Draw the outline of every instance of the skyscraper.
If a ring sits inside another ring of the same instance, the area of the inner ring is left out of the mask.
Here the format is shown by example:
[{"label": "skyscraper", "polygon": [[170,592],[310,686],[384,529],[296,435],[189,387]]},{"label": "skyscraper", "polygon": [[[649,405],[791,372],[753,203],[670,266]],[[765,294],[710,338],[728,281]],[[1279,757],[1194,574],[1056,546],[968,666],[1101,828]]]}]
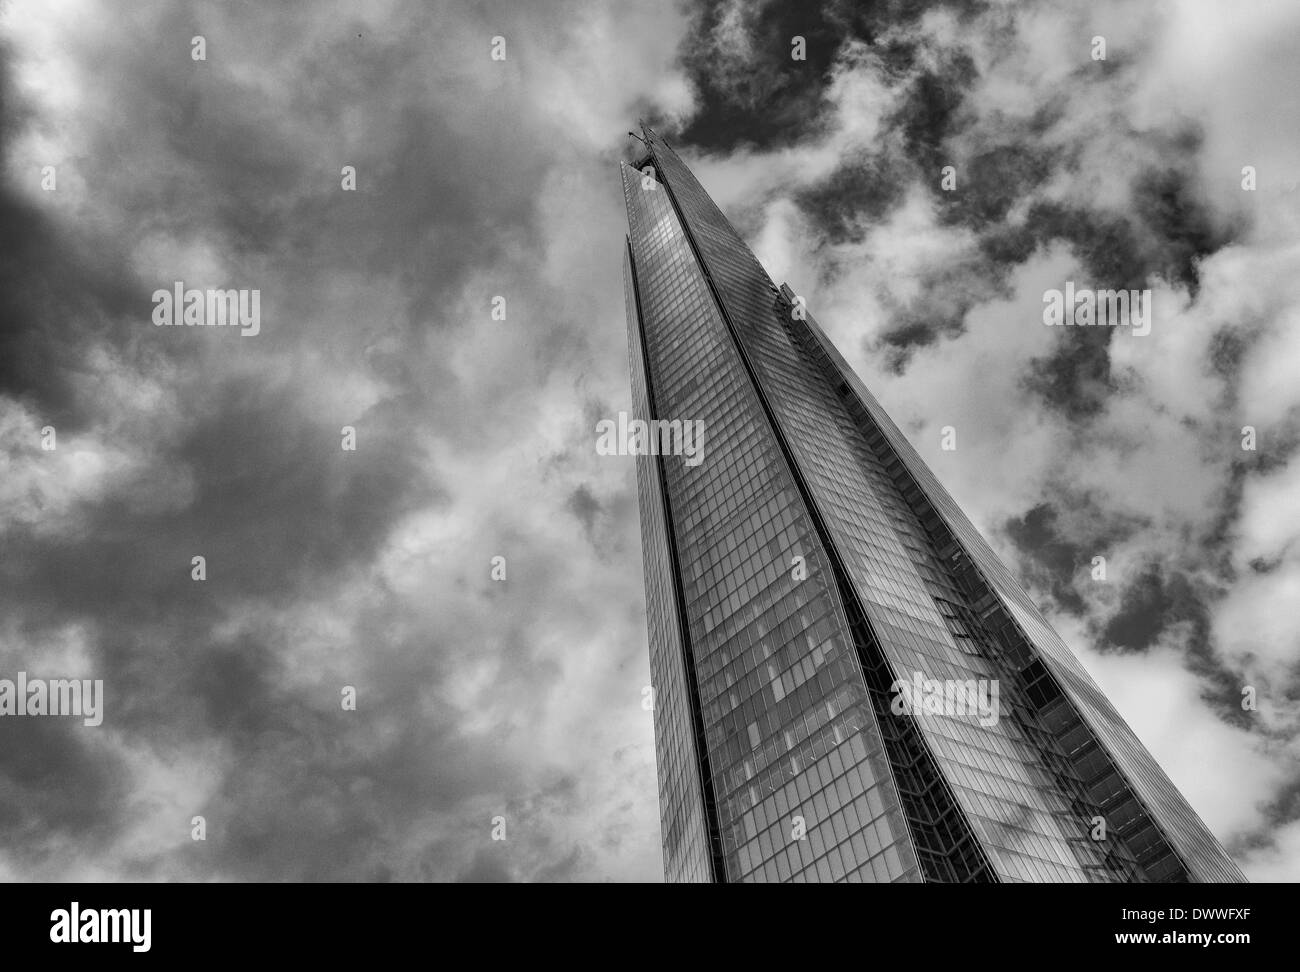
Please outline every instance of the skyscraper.
[{"label": "skyscraper", "polygon": [[777,287],[671,146],[644,128],[644,153],[621,171],[629,223],[624,269],[635,419],[703,423],[702,462],[659,452],[637,458],[665,872],[669,881],[1241,881],[1240,871],[825,335],[789,286]]}]

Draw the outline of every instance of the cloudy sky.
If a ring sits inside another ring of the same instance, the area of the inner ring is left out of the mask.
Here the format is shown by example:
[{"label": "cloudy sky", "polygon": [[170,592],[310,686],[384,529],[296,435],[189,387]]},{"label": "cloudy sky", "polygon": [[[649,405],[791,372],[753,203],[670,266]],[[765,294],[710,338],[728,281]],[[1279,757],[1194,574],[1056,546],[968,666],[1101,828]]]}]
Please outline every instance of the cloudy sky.
[{"label": "cloudy sky", "polygon": [[[595,422],[630,406],[619,260],[625,224],[616,163],[632,151],[625,131],[643,116],[675,143],[778,281],[789,281],[1253,880],[1300,880],[1300,316],[1293,286],[1300,273],[1300,6],[1288,2],[1024,3],[501,2],[112,3],[0,1],[0,676],[103,678],[104,725],[29,716],[0,719],[0,880],[660,880],[661,871],[639,544],[633,460],[595,454]],[[1042,327],[1043,292],[1065,283],[1153,291],[1151,335]],[[153,327],[151,293],[173,285],[259,289],[262,331]],[[944,425],[958,428],[957,451],[939,449]],[[491,580],[491,558],[506,557],[506,581]],[[790,59],[793,36],[806,38],[807,60]],[[341,449],[341,427],[356,428],[356,451]],[[206,841],[191,840],[193,816],[206,818]]]}]

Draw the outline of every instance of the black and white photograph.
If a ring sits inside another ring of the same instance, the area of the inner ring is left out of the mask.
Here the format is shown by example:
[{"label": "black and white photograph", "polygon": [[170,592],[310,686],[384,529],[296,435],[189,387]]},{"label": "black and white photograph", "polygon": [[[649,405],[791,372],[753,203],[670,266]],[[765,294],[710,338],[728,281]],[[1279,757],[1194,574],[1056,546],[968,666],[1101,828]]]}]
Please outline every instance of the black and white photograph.
[{"label": "black and white photograph", "polygon": [[[735,891],[664,889],[634,906],[635,884],[1052,884],[1036,891],[832,890],[846,908],[956,898],[992,917],[1009,897],[1043,911],[1106,893],[1079,923],[1113,955],[1149,942],[1249,955],[1251,890],[1300,877],[1300,0],[298,0],[0,0],[0,884],[42,901],[20,937],[77,956],[197,953],[157,909],[226,887],[393,888],[391,900],[419,902],[429,885],[553,885],[619,885],[594,897],[628,910],[719,908]],[[796,888],[760,906],[803,909]]]}]

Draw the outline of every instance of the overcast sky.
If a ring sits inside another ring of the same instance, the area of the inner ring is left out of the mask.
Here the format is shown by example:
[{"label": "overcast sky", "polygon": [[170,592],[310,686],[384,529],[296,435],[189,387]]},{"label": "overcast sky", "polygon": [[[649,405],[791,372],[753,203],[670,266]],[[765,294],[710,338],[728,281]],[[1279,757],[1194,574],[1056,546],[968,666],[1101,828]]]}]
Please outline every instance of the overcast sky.
[{"label": "overcast sky", "polygon": [[[0,880],[661,880],[640,550],[632,459],[596,455],[595,423],[630,406],[620,260],[625,225],[617,163],[632,153],[626,131],[644,116],[677,146],[777,280],[792,285],[1252,880],[1300,880],[1300,320],[1293,282],[1300,277],[1300,6],[1288,2],[1066,3],[617,3],[541,0],[524,3],[112,3],[0,2],[0,676],[103,678],[104,725],[30,716],[0,719]],[[1043,292],[1065,284],[1152,290],[1150,335],[1043,327]],[[174,285],[260,289],[261,333],[153,326],[151,293]],[[1107,557],[1107,581],[1091,579],[1092,557]],[[939,449],[945,425],[957,428],[957,450]],[[1242,687],[1257,690],[1258,711],[1242,711]],[[807,61],[790,59],[793,36],[806,38]],[[956,167],[957,191],[939,187],[945,165]],[[207,840],[191,840],[193,816],[206,817]],[[1257,429],[1257,451],[1241,449],[1244,425]],[[341,427],[356,428],[356,451],[341,449]]]}]

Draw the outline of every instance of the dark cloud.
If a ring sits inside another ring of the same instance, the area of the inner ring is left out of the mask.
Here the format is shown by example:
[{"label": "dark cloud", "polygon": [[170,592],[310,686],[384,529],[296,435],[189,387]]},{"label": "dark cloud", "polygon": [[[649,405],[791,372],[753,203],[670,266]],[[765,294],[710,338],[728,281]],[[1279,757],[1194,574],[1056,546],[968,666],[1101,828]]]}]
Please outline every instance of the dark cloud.
[{"label": "dark cloud", "polygon": [[1208,589],[1183,571],[1165,568],[1159,564],[1150,564],[1133,577],[1125,578],[1120,607],[1100,631],[1099,649],[1141,652],[1151,649],[1163,634],[1176,625],[1184,628],[1181,639],[1189,669],[1200,677],[1205,688],[1202,696],[1222,720],[1246,727],[1251,725],[1250,715],[1241,708],[1241,689],[1246,682],[1241,673],[1224,664],[1212,644],[1210,604],[1220,596],[1218,590]]},{"label": "dark cloud", "polygon": [[579,485],[570,495],[566,503],[566,508],[581,524],[586,535],[590,538],[594,536],[597,518],[602,511],[600,502],[585,483]]},{"label": "dark cloud", "polygon": [[[186,626],[211,623],[228,599],[246,597],[284,601],[324,584],[353,563],[370,557],[400,515],[439,497],[437,485],[421,474],[403,420],[386,418],[383,409],[358,423],[359,452],[343,452],[337,428],[302,414],[289,387],[272,388],[235,378],[202,395],[195,387],[199,415],[173,451],[158,460],[190,472],[196,487],[190,503],[168,510],[171,498],[159,495],[157,513],[146,502],[111,501],[87,512],[84,540],[51,544],[44,536],[16,534],[7,541],[11,554],[0,568],[5,583],[0,604],[25,607],[28,618],[44,617],[51,624],[74,617],[126,625],[175,619]],[[198,554],[206,559],[207,580],[200,584],[191,579],[191,559]],[[151,484],[142,480],[135,488],[147,492]]]},{"label": "dark cloud", "polygon": [[[692,6],[690,27],[682,44],[681,61],[697,92],[697,109],[679,136],[686,145],[732,150],[743,144],[761,148],[790,144],[825,131],[831,68],[849,43],[867,44],[886,70],[901,77],[913,68],[918,45],[904,34],[930,9],[946,8],[965,18],[978,14],[986,4],[892,0],[828,0],[818,3],[785,3],[770,1],[741,5],[727,0],[705,0]],[[930,116],[944,113],[946,100],[956,100],[953,86],[936,75],[917,85],[918,116],[910,122],[922,142],[941,124]],[[806,62],[791,59],[792,39],[798,35],[806,40]],[[953,67],[966,68],[963,54],[957,52]]]},{"label": "dark cloud", "polygon": [[[1031,136],[1023,135],[1019,139],[990,146],[965,159],[954,158],[948,162],[956,169],[957,191],[945,191],[935,169],[929,182],[943,218],[988,234],[988,238],[996,241],[1012,206],[1028,197],[1051,173],[1058,163],[1057,152],[1034,142]],[[1006,252],[998,262],[1020,263],[1032,252],[1032,247],[1018,256]],[[995,258],[1000,254],[995,241],[988,256]]]},{"label": "dark cloud", "polygon": [[935,69],[924,69],[906,85],[901,105],[889,120],[890,125],[898,129],[910,158],[916,162],[922,172],[936,177],[942,167],[951,162],[945,147],[947,139],[960,133],[970,121],[959,112],[965,93],[978,75],[973,59],[963,50],[941,51],[942,63]]},{"label": "dark cloud", "polygon": [[[1130,573],[1112,555],[1116,546],[1152,524],[1110,515],[1092,505],[1088,497],[1070,497],[1068,519],[1056,506],[1045,502],[1006,522],[1003,528],[1017,551],[1024,581],[1030,590],[1049,594],[1052,608],[1069,612],[1086,620],[1099,650],[1107,652],[1141,653],[1151,650],[1163,636],[1172,635],[1184,646],[1189,667],[1204,680],[1206,700],[1225,721],[1246,725],[1240,705],[1241,674],[1225,665],[1216,652],[1211,631],[1211,610],[1222,595],[1222,587],[1195,580],[1190,572],[1151,562]],[[1088,592],[1079,589],[1080,584],[1117,584],[1121,593],[1118,609],[1101,623],[1090,614]],[[1107,557],[1107,579],[1092,580],[1092,557]]]},{"label": "dark cloud", "polygon": [[[17,194],[11,186],[0,180],[0,307],[0,393],[33,407],[45,421],[65,432],[77,431],[89,421],[94,403],[86,401],[79,388],[77,364],[92,341],[122,334],[121,320],[129,313],[149,310],[148,291],[143,291],[116,257],[111,241],[89,229],[82,237],[72,237],[57,228],[47,214]],[[4,49],[0,48],[0,162],[4,164],[3,133],[14,126],[13,94]]]},{"label": "dark cloud", "polygon": [[1133,195],[1137,216],[1154,239],[1153,252],[1148,261],[1150,272],[1187,287],[1194,296],[1199,286],[1198,262],[1204,257],[1231,243],[1236,235],[1232,230],[1215,228],[1208,210],[1199,198],[1190,173],[1174,168],[1146,170],[1134,180]]},{"label": "dark cloud", "polygon": [[883,220],[902,202],[907,185],[907,169],[905,161],[887,151],[880,151],[862,159],[849,159],[825,181],[796,195],[796,200],[820,233],[832,244],[861,240],[869,225]]},{"label": "dark cloud", "polygon": [[1001,292],[1001,273],[979,256],[937,264],[921,273],[917,294],[891,314],[891,322],[878,339],[874,350],[883,351],[888,368],[898,375],[904,372],[914,351],[932,344],[944,337],[955,337],[963,331],[968,312]]},{"label": "dark cloud", "polygon": [[1048,590],[1062,608],[1076,614],[1082,614],[1085,608],[1084,600],[1074,588],[1074,578],[1081,566],[1089,563],[1099,552],[1097,547],[1089,550],[1063,536],[1060,531],[1058,512],[1049,504],[1043,503],[1036,506],[1020,517],[1013,518],[1004,525],[1004,529],[1021,556],[1022,563],[1030,567],[1027,578],[1032,588]]},{"label": "dark cloud", "polygon": [[1111,330],[1104,328],[1065,328],[1057,332],[1057,347],[1050,355],[1032,359],[1027,372],[1022,378],[1022,387],[1038,397],[1049,407],[1077,421],[1083,421],[1100,414],[1116,389],[1111,377],[1109,349]]},{"label": "dark cloud", "polygon": [[[127,810],[131,781],[123,760],[99,744],[95,729],[80,723],[30,717],[7,717],[4,731],[0,733],[0,838],[11,852],[36,860],[53,851],[63,839],[71,839],[86,847],[103,847],[116,832]],[[32,671],[30,677],[43,677],[39,671]]]},{"label": "dark cloud", "polygon": [[1127,580],[1120,609],[1110,621],[1103,632],[1106,643],[1122,650],[1141,651],[1151,647],[1167,625],[1167,616],[1175,616],[1188,606],[1185,600],[1187,590],[1185,578],[1177,574],[1167,582],[1160,567],[1152,566],[1136,577]]},{"label": "dark cloud", "polygon": [[[704,148],[716,147],[730,149],[745,143],[761,146],[791,142],[821,129],[826,74],[846,37],[826,7],[765,2],[741,6],[721,0],[709,0],[696,6],[681,52],[681,60],[695,86],[700,106],[681,135],[681,141]],[[807,60],[792,60],[792,37],[805,37]],[[738,20],[727,34],[718,36],[725,16]],[[733,45],[742,40],[742,49]]]},{"label": "dark cloud", "polygon": [[1104,211],[1050,202],[1037,202],[1030,209],[1026,224],[1041,246],[1060,239],[1068,244],[1095,288],[1140,289],[1146,286],[1148,274],[1134,226],[1125,216]]}]

